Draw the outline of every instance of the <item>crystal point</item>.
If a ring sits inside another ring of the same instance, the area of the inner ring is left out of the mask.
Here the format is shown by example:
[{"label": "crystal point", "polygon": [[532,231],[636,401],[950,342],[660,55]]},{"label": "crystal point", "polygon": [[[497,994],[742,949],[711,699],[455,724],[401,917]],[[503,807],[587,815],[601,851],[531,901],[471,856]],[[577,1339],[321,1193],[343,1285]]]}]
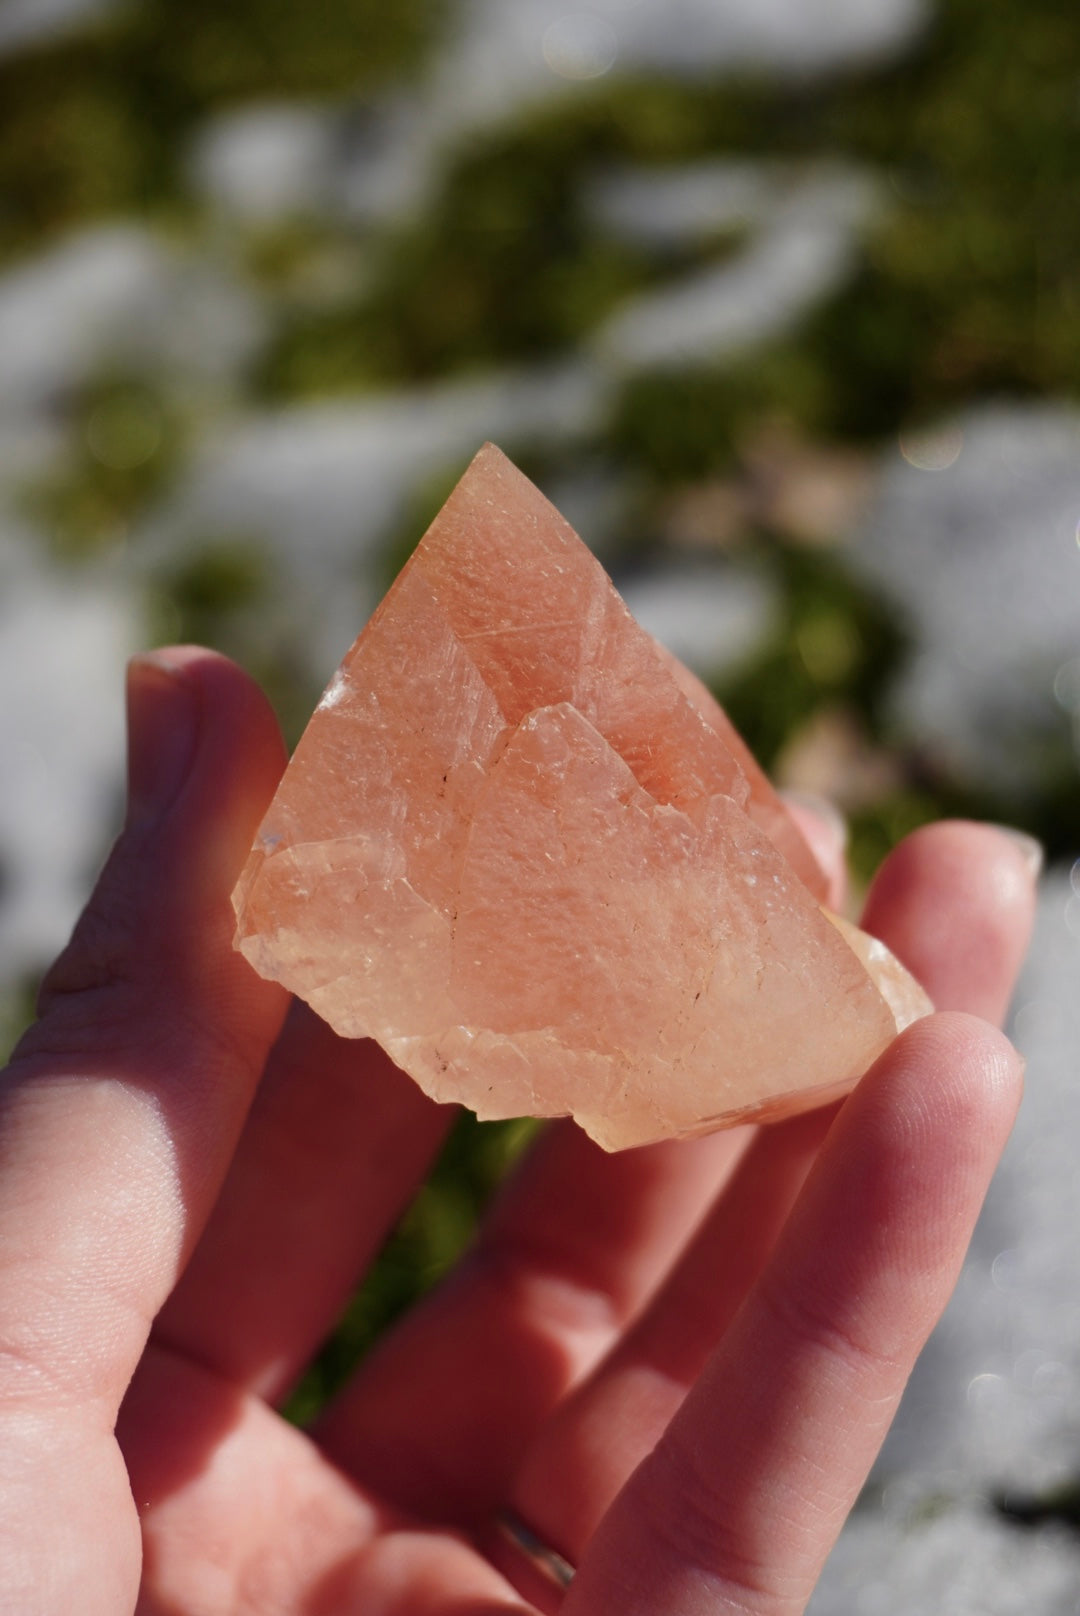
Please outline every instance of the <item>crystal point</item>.
[{"label": "crystal point", "polygon": [[793,822],[712,696],[633,621],[597,560],[539,492],[490,444],[480,452],[332,680],[283,778],[236,890],[237,945],[261,974],[285,983],[346,1036],[372,1036],[436,1099],[462,1101],[483,1117],[572,1114],[607,1149],[798,1111],[846,1091],[904,1024],[931,1008],[926,996],[882,945],[821,908],[824,879]]}]

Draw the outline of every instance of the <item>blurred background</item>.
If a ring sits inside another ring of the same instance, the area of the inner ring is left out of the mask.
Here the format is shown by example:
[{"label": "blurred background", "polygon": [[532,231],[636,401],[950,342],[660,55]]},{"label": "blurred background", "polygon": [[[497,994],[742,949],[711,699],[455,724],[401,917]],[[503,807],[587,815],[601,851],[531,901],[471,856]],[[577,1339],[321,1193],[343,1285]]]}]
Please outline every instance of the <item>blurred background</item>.
[{"label": "blurred background", "polygon": [[[1030,1094],[954,1305],[921,1364],[895,1434],[832,1563],[814,1612],[1076,1613],[1080,1603],[1080,1184],[1072,1160],[1080,1128],[1074,1052],[1080,1045],[1080,551],[1080,25],[1053,0],[408,0],[0,0],[0,1041],[10,1043],[29,1015],[34,979],[65,938],[120,814],[123,661],[144,644],[200,639],[237,657],[268,685],[291,741],[363,621],[481,441],[495,438],[580,528],[644,623],[709,681],[778,783],[833,795],[848,814],[859,880],[915,824],[954,812],[1022,825],[1049,850],[1038,936],[1011,1030],[1029,1058]],[[310,1414],[386,1321],[451,1260],[528,1127],[464,1124],[343,1328],[294,1399],[298,1418]]]}]

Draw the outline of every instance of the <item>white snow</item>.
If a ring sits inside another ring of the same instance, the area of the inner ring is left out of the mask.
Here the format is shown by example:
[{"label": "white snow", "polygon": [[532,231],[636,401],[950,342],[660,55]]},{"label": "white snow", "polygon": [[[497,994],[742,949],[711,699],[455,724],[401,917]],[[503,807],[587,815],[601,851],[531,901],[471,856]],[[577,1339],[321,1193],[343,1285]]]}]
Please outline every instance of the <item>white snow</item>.
[{"label": "white snow", "polygon": [[928,8],[921,0],[694,0],[593,0],[585,7],[562,0],[461,0],[448,46],[419,94],[396,102],[374,139],[360,149],[344,188],[352,211],[370,217],[411,211],[424,196],[441,164],[463,139],[524,107],[588,92],[590,84],[602,74],[660,73],[694,80],[764,68],[774,75],[799,77],[830,72],[895,53],[912,42],[926,20]]},{"label": "white snow", "polygon": [[917,464],[909,441],[889,455],[879,497],[851,551],[854,564],[895,599],[914,631],[917,652],[897,693],[897,711],[908,733],[946,755],[977,778],[1011,788],[1034,779],[1042,758],[1037,738],[1061,721],[1061,708],[1080,714],[1080,683],[1068,677],[1080,650],[1080,414],[1065,405],[986,405],[917,440]]},{"label": "white snow", "polygon": [[58,396],[106,366],[166,364],[183,374],[228,375],[250,357],[262,336],[262,316],[253,297],[211,263],[170,252],[146,229],[129,225],[103,226],[76,233],[45,252],[0,274],[0,415],[45,409]]},{"label": "white snow", "polygon": [[123,0],[0,0],[0,55],[16,52],[31,46],[42,44],[119,11]]},{"label": "white snow", "polygon": [[[630,302],[612,316],[595,337],[596,351],[619,370],[702,364],[749,349],[793,326],[805,312],[844,283],[854,266],[859,230],[869,213],[873,193],[865,180],[851,174],[810,174],[780,195],[769,195],[769,170],[762,171],[762,195],[751,202],[750,174],[745,167],[733,176],[715,175],[716,223],[724,224],[734,188],[747,215],[756,210],[761,224],[755,236],[730,260],[711,265],[662,290]],[[700,227],[707,216],[706,184],[699,170],[659,177],[637,176],[635,196],[625,182],[614,198],[624,218],[632,215],[631,201],[640,218],[649,219],[653,203],[666,232],[673,235],[676,223]]]},{"label": "white snow", "polygon": [[1075,1616],[1080,1605],[1080,1538],[1062,1529],[1023,1531],[995,1517],[990,1510],[971,1505],[952,1507],[928,1500],[922,1510],[864,1507],[850,1519],[809,1607],[808,1616],[977,1616]]},{"label": "white snow", "polygon": [[400,518],[415,485],[444,468],[461,470],[486,438],[496,438],[509,449],[518,437],[559,442],[578,437],[599,415],[604,394],[601,376],[585,364],[556,371],[499,374],[477,382],[460,382],[364,401],[304,406],[239,421],[202,446],[185,481],[144,538],[143,549],[150,559],[181,553],[192,539],[208,533],[255,533],[266,542],[282,574],[293,619],[311,624],[305,637],[315,674],[324,675],[340,658],[375,603],[363,564]]},{"label": "white snow", "polygon": [[323,212],[330,202],[333,188],[333,167],[337,141],[337,117],[325,107],[283,103],[256,105],[226,112],[202,127],[193,144],[187,165],[196,189],[232,218],[253,224],[283,216]]},{"label": "white snow", "polygon": [[775,624],[778,605],[776,584],[762,574],[720,559],[712,563],[680,563],[632,575],[628,581],[619,580],[621,593],[633,615],[657,639],[702,677],[715,676],[732,668],[755,650]]},{"label": "white snow", "polygon": [[62,946],[85,899],[88,882],[116,824],[122,789],[123,729],[123,666],[140,637],[136,605],[123,581],[62,574],[43,567],[18,533],[0,531],[0,764],[0,975],[5,978],[43,966]]}]

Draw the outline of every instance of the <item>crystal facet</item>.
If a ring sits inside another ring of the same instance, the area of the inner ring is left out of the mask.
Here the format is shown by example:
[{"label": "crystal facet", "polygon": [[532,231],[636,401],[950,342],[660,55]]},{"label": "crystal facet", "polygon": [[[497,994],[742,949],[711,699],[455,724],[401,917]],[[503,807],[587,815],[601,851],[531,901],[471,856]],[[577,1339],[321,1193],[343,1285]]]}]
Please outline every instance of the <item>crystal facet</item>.
[{"label": "crystal facet", "polygon": [[539,492],[490,444],[480,452],[330,683],[283,778],[236,890],[237,945],[261,974],[285,983],[345,1036],[373,1036],[435,1099],[462,1101],[483,1117],[571,1114],[609,1150],[797,1111],[844,1093],[905,1024],[932,1008],[924,993],[882,945],[822,909],[823,876],[783,806],[711,695],[633,621],[597,560]]}]

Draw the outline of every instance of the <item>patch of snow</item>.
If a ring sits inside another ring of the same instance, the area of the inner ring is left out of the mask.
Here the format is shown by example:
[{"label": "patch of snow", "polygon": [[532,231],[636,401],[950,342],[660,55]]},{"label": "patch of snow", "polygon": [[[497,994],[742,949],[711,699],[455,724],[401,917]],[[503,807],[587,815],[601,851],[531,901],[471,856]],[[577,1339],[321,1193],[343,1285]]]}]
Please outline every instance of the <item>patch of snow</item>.
[{"label": "patch of snow", "polygon": [[0,0],[0,55],[12,54],[25,48],[47,43],[56,38],[121,10],[121,0]]},{"label": "patch of snow", "polygon": [[1059,1527],[1024,1532],[996,1517],[991,1511],[968,1505],[946,1509],[929,1502],[923,1511],[909,1515],[893,1509],[860,1508],[848,1522],[808,1608],[807,1616],[969,1616],[1073,1616],[1080,1606],[1080,1537]]},{"label": "patch of snow", "polygon": [[626,66],[665,69],[693,77],[754,68],[797,75],[825,72],[881,59],[908,45],[926,23],[929,8],[919,0],[826,0],[601,0],[590,7],[610,17],[623,35]]},{"label": "patch of snow", "polygon": [[5,976],[42,967],[61,948],[85,899],[88,881],[115,824],[122,783],[123,737],[123,667],[139,638],[136,609],[122,582],[53,573],[36,560],[23,535],[0,531],[0,685],[7,698],[0,706],[0,949]]},{"label": "patch of snow", "polygon": [[575,439],[600,418],[605,399],[603,377],[586,365],[556,370],[505,374],[356,402],[304,406],[245,420],[202,444],[187,477],[140,545],[149,558],[182,552],[193,537],[221,533],[254,533],[266,542],[287,583],[291,611],[311,622],[312,671],[322,673],[337,662],[375,603],[363,565],[401,518],[415,485],[444,467],[463,466],[485,439],[494,438],[512,448],[515,440],[558,442]]},{"label": "patch of snow", "polygon": [[1037,738],[1061,718],[1061,707],[1080,718],[1080,682],[1070,683],[1067,666],[1080,655],[1080,414],[1066,406],[988,406],[942,426],[937,452],[934,433],[897,446],[887,463],[878,498],[852,548],[855,566],[893,598],[913,628],[917,652],[896,694],[896,710],[906,730],[972,776],[1008,789],[1024,784],[1042,760]]},{"label": "patch of snow", "polygon": [[129,343],[132,331],[142,328],[167,270],[162,252],[144,232],[132,227],[104,228],[82,234],[0,276],[0,351],[5,355],[0,377],[0,407],[39,405]]},{"label": "patch of snow", "polygon": [[103,366],[166,362],[187,375],[197,371],[213,376],[228,374],[249,358],[262,337],[262,316],[250,294],[206,264],[172,255],[147,231],[134,226],[104,226],[80,233],[0,275],[0,413],[40,409]]},{"label": "patch of snow", "polygon": [[635,574],[619,588],[631,612],[650,633],[702,677],[719,674],[737,665],[760,644],[775,624],[778,607],[776,583],[761,573],[717,560],[714,564],[670,563],[651,572]]},{"label": "patch of snow", "polygon": [[586,204],[590,217],[623,240],[650,248],[681,246],[721,230],[742,228],[763,218],[777,201],[778,183],[792,172],[761,161],[719,159],[661,169],[620,169],[601,174],[586,188]]},{"label": "patch of snow", "polygon": [[338,119],[326,109],[285,103],[246,107],[223,114],[201,129],[189,157],[189,171],[197,190],[224,211],[245,222],[257,223],[285,216],[321,212],[328,204],[333,191]]},{"label": "patch of snow", "polygon": [[491,126],[526,106],[569,96],[603,73],[659,73],[695,79],[755,70],[796,77],[833,71],[895,54],[911,43],[928,18],[925,0],[791,0],[591,0],[588,6],[567,5],[566,0],[461,0],[455,30],[421,93],[390,108],[374,139],[360,148],[344,189],[350,210],[368,217],[411,210],[422,199],[447,152],[473,131]]},{"label": "patch of snow", "polygon": [[[844,282],[854,267],[859,229],[869,215],[873,193],[867,182],[852,174],[812,177],[771,206],[763,205],[764,223],[758,234],[732,260],[711,265],[658,292],[630,301],[608,320],[594,338],[597,352],[620,369],[701,364],[750,348],[794,325],[803,314]],[[667,212],[670,226],[677,206],[686,206],[687,194],[678,195],[659,178],[650,188],[642,175],[636,200],[644,217],[651,199]],[[700,206],[700,191],[692,200]],[[685,176],[674,176],[674,186]]]}]

